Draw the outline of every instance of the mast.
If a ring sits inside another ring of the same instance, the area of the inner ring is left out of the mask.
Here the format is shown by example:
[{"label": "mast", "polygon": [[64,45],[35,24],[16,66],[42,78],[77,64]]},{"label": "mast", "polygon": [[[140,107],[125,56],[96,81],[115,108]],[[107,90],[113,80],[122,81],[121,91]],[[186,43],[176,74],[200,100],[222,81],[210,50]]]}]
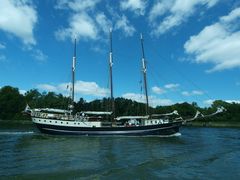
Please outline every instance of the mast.
[{"label": "mast", "polygon": [[114,121],[115,111],[114,97],[113,94],[113,84],[112,69],[113,64],[112,51],[112,30],[110,27],[109,34],[110,47],[109,58],[109,68],[110,84],[110,91],[111,95],[110,93],[111,105],[112,117],[112,121]]},{"label": "mast", "polygon": [[147,72],[146,65],[145,56],[143,42],[143,36],[144,35],[140,34],[141,45],[142,55],[142,67],[144,82],[144,88],[145,92],[146,104],[145,112],[147,116],[149,113],[149,103],[148,96],[147,83],[146,70]]},{"label": "mast", "polygon": [[72,65],[72,93],[71,97],[72,101],[72,107],[71,107],[73,110],[74,106],[74,92],[75,88],[74,90],[75,86],[74,87],[75,83],[75,74],[76,60],[76,39],[75,37],[74,44],[74,51]]}]

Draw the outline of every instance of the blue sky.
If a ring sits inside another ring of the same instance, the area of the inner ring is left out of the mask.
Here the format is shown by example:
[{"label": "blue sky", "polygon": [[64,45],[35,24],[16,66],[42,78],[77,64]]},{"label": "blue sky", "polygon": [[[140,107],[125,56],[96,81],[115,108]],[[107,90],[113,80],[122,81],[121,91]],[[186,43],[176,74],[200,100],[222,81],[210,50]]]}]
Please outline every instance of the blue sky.
[{"label": "blue sky", "polygon": [[76,97],[82,97],[88,101],[95,99],[109,96],[108,59],[109,44],[108,35],[109,28],[113,28],[113,65],[114,97],[123,97],[143,102],[144,98],[142,92],[140,33],[143,33],[148,75],[148,87],[151,106],[168,105],[180,102],[196,102],[202,106],[208,106],[213,100],[220,99],[230,102],[240,102],[240,96],[240,2],[236,0],[136,0],[124,0],[120,1],[112,0],[26,0],[1,0],[0,5],[0,87],[10,85],[19,88],[22,93],[34,88],[44,91],[51,91],[68,95],[67,85],[71,80],[71,67],[73,51],[73,38],[77,37]]}]

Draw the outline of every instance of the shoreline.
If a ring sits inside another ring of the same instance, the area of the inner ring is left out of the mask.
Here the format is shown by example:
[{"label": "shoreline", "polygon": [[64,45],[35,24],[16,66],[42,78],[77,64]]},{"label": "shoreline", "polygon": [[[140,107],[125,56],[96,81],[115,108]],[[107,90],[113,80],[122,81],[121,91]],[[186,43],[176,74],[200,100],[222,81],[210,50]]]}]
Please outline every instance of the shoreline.
[{"label": "shoreline", "polygon": [[32,129],[34,127],[32,121],[26,120],[0,120],[0,129],[23,129],[27,128],[28,129]]},{"label": "shoreline", "polygon": [[186,127],[207,127],[222,128],[240,128],[240,123],[238,122],[201,122],[197,121],[195,122],[191,122],[183,125]]}]

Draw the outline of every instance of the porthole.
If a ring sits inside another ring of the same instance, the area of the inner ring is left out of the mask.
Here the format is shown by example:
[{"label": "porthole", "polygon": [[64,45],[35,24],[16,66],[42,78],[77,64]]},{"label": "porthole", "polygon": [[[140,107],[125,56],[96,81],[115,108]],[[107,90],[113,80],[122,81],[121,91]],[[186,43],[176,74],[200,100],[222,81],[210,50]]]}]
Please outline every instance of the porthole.
[{"label": "porthole", "polygon": [[68,124],[68,122],[65,123]]},{"label": "porthole", "polygon": [[51,120],[50,123],[52,122]]},{"label": "porthole", "polygon": [[57,123],[57,121],[54,122]]},{"label": "porthole", "polygon": [[62,121],[61,124],[63,123]]},{"label": "porthole", "polygon": [[46,120],[43,121],[46,122]]}]

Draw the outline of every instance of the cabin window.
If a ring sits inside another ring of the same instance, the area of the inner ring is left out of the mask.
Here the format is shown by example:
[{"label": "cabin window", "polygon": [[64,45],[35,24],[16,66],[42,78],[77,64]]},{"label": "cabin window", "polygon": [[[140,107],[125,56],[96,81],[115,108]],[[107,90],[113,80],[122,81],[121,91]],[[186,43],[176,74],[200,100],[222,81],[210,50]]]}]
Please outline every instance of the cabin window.
[{"label": "cabin window", "polygon": [[51,120],[50,123],[52,122]]},{"label": "cabin window", "polygon": [[77,124],[80,125],[80,123]]},{"label": "cabin window", "polygon": [[68,124],[68,122],[65,123]]},{"label": "cabin window", "polygon": [[63,123],[62,121],[61,124]]},{"label": "cabin window", "polygon": [[57,121],[54,122],[57,123]]},{"label": "cabin window", "polygon": [[38,121],[41,122],[41,120]]},{"label": "cabin window", "polygon": [[73,124],[76,125],[76,123]]},{"label": "cabin window", "polygon": [[43,121],[46,122],[46,120]]},{"label": "cabin window", "polygon": [[151,123],[152,125],[152,120]]},{"label": "cabin window", "polygon": [[157,124],[157,121],[155,121],[155,124]]}]

